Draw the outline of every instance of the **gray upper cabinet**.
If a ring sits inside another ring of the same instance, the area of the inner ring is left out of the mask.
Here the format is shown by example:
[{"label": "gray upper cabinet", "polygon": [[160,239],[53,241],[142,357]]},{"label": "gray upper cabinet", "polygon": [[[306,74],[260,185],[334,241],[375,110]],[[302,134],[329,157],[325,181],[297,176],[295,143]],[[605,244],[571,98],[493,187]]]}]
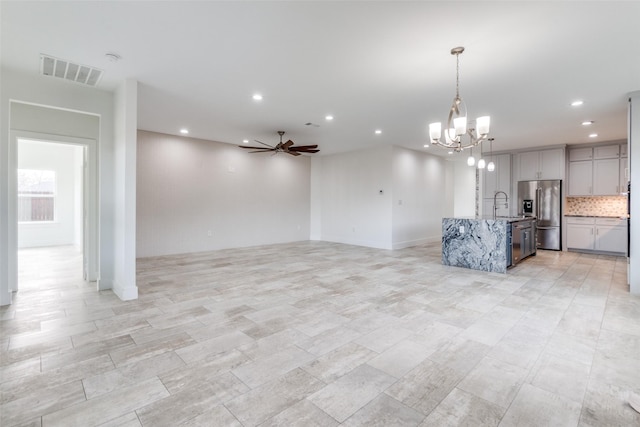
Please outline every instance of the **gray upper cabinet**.
[{"label": "gray upper cabinet", "polygon": [[613,158],[618,159],[620,155],[620,145],[613,145],[609,146],[593,147],[594,155],[594,159],[611,159]]},{"label": "gray upper cabinet", "polygon": [[593,195],[612,195],[619,194],[620,190],[619,189],[619,158],[614,158],[598,159],[593,161]]},{"label": "gray upper cabinet", "polygon": [[593,165],[592,161],[574,161],[569,163],[569,173],[568,196],[589,196],[593,195]]},{"label": "gray upper cabinet", "polygon": [[519,153],[515,155],[515,159],[518,171],[517,178],[518,181],[549,179],[564,179],[565,164],[564,149],[559,148],[557,149],[551,149]]},{"label": "gray upper cabinet", "polygon": [[593,149],[589,147],[590,148],[581,148],[571,149],[569,152],[569,162],[580,161],[591,161],[593,158]]},{"label": "gray upper cabinet", "polygon": [[626,185],[626,165],[626,161],[620,156],[626,156],[626,145],[607,145],[585,148],[574,148],[569,150],[568,196],[587,196],[616,195],[623,191]]}]

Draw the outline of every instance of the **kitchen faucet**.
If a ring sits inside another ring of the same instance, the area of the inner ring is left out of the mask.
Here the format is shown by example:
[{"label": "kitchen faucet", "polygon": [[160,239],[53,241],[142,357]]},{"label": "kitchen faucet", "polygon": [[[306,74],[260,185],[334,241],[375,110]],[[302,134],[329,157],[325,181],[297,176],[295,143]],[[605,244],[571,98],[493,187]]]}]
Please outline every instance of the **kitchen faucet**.
[{"label": "kitchen faucet", "polygon": [[494,215],[493,213],[494,220],[496,218],[498,206],[497,205],[497,196],[501,193],[503,194],[505,199],[504,206],[506,208],[508,208],[508,195],[503,191],[496,191],[494,195],[493,206]]}]

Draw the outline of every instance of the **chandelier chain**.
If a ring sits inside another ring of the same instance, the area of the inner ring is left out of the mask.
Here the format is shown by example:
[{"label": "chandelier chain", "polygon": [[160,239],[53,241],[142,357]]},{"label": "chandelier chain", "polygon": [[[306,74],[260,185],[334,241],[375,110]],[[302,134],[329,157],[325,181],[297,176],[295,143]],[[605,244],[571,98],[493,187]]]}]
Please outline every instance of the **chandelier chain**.
[{"label": "chandelier chain", "polygon": [[460,99],[459,92],[459,53],[456,53],[456,99]]}]

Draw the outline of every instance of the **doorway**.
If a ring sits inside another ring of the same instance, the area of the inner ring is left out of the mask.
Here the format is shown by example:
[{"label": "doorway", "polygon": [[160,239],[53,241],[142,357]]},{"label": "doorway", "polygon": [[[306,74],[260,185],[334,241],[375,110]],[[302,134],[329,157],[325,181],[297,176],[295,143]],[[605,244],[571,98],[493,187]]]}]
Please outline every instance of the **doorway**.
[{"label": "doorway", "polygon": [[65,276],[69,279],[85,279],[87,275],[84,248],[84,190],[85,184],[84,163],[86,147],[82,145],[47,141],[41,141],[19,138],[17,144],[17,208],[18,284],[19,288],[24,291],[24,284],[37,288],[47,287],[49,272],[58,272],[64,263]]},{"label": "doorway", "polygon": [[81,281],[98,281],[98,253],[97,164],[96,141],[91,139],[56,136],[16,130],[11,136],[15,161],[14,168],[16,173],[12,174],[9,185],[10,192],[9,196],[11,221],[10,238],[10,256],[14,257],[10,265],[14,266],[12,292],[19,291],[21,279],[37,284],[25,269],[33,271],[34,267],[49,264],[49,268],[58,269],[49,262],[42,262],[45,258],[62,260],[61,253],[69,260],[78,260],[76,273],[68,271],[73,262],[66,263],[66,274],[76,274]]}]

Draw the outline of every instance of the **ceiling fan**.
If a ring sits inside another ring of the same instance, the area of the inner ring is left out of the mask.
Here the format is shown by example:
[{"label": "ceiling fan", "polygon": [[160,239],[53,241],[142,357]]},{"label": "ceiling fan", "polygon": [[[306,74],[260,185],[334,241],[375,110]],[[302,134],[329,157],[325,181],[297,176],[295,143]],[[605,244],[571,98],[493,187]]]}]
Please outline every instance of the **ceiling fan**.
[{"label": "ceiling fan", "polygon": [[283,131],[277,131],[280,137],[280,141],[275,147],[257,140],[254,140],[265,147],[248,146],[244,145],[238,146],[241,148],[255,150],[249,153],[272,152],[276,154],[279,152],[283,152],[294,156],[298,156],[302,153],[316,153],[321,151],[317,149],[318,145],[312,145],[294,146],[293,141],[289,140],[283,143],[282,140],[282,136],[286,133]]}]

